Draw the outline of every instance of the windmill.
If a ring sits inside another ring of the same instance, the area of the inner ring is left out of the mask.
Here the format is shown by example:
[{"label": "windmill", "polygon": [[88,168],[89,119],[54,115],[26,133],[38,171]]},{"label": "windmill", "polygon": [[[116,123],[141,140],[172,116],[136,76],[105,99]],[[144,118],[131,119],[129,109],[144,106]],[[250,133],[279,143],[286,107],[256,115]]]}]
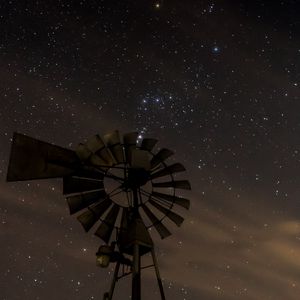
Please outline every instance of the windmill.
[{"label": "windmill", "polygon": [[95,233],[105,244],[100,246],[97,254],[97,265],[107,267],[111,262],[116,263],[110,290],[104,294],[104,300],[112,299],[116,282],[127,275],[132,274],[132,300],[141,300],[141,267],[141,258],[148,253],[151,257],[159,288],[161,299],[165,299],[162,282],[158,267],[154,249],[154,244],[149,232],[153,227],[162,239],[172,234],[164,223],[170,221],[180,226],[184,219],[177,212],[181,209],[189,209],[190,201],[177,195],[178,189],[191,190],[188,180],[177,180],[177,173],[185,171],[185,167],[179,163],[167,163],[169,157],[175,154],[170,149],[162,148],[157,152],[153,151],[157,143],[156,139],[146,138],[139,141],[137,132],[126,133],[122,138],[117,130],[103,136],[95,135],[83,143],[79,144],[75,151],[44,142],[18,133],[14,133],[8,170],[7,181],[19,181],[63,177],[63,193],[66,197],[71,215],[76,214],[78,220],[87,232],[98,223]]}]

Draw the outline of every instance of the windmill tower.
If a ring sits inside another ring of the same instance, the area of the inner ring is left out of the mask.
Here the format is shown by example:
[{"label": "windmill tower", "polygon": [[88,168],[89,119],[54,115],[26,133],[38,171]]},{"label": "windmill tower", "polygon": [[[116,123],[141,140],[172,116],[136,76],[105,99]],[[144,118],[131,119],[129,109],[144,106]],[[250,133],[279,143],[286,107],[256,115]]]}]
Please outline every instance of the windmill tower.
[{"label": "windmill tower", "polygon": [[180,226],[184,219],[178,214],[177,210],[189,208],[190,201],[177,195],[178,189],[191,190],[188,180],[176,180],[176,173],[185,171],[184,166],[179,163],[167,164],[167,159],[174,154],[171,150],[163,148],[157,152],[153,152],[157,139],[144,139],[137,144],[138,133],[134,132],[126,134],[121,138],[118,131],[113,131],[102,138],[98,135],[91,137],[86,143],[80,144],[75,151],[44,142],[18,133],[14,133],[7,177],[7,181],[17,181],[63,177],[63,193],[66,197],[71,215],[76,214],[78,220],[87,232],[98,222],[95,233],[105,244],[101,245],[97,253],[97,264],[106,268],[110,262],[116,263],[113,278],[109,292],[104,294],[103,300],[111,300],[113,295],[116,282],[127,275],[132,274],[132,300],[141,300],[141,259],[146,254],[151,254],[153,264],[160,292],[161,300],[165,298],[154,249],[154,244],[148,230],[153,227],[158,233],[162,239],[172,234],[164,223],[167,219]]}]

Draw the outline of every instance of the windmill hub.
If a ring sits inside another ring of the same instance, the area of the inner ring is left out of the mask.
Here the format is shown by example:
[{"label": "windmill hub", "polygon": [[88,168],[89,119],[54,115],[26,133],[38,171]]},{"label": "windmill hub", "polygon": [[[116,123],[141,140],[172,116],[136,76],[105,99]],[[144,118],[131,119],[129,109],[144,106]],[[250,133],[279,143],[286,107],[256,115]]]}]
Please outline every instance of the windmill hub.
[{"label": "windmill hub", "polygon": [[144,169],[140,168],[140,169],[129,168],[131,169],[128,169],[128,175],[123,184],[125,190],[133,190],[145,185],[149,180],[149,172],[148,172]]},{"label": "windmill hub", "polygon": [[[150,176],[150,172],[142,168],[134,168],[127,164],[121,163],[123,164],[117,164],[107,170],[108,176],[103,179],[103,185],[107,195],[113,195],[111,200],[122,207],[128,207],[133,205],[128,199],[132,199],[134,191],[142,190],[148,193],[152,192],[151,191],[151,185],[149,184]],[[145,202],[147,197],[144,196],[141,198],[145,198],[140,202]]]}]

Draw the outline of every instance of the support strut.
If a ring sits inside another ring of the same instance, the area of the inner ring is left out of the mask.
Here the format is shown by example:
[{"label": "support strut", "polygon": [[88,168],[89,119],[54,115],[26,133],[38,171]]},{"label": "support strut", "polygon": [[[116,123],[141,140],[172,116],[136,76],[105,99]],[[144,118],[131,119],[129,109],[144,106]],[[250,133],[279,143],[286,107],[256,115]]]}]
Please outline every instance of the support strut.
[{"label": "support strut", "polygon": [[164,293],[162,282],[159,271],[157,261],[155,254],[155,252],[154,248],[152,248],[151,253],[154,266],[157,279],[160,292],[161,298],[163,300],[165,300],[166,299]]},{"label": "support strut", "polygon": [[140,260],[141,262],[140,256],[139,245],[137,244],[134,245],[133,253],[133,257],[132,276],[132,300],[141,300],[141,267]]},{"label": "support strut", "polygon": [[120,266],[120,262],[118,261],[115,268],[113,278],[111,285],[110,290],[109,292],[104,294],[104,298],[102,299],[107,300],[112,300],[113,293],[114,291],[115,285],[118,279],[119,268]]},{"label": "support strut", "polygon": [[[132,300],[141,300],[141,256],[139,247],[140,247],[137,241],[135,241],[133,247],[132,278]],[[138,197],[137,190],[133,188],[134,206],[134,215],[138,217]]]}]

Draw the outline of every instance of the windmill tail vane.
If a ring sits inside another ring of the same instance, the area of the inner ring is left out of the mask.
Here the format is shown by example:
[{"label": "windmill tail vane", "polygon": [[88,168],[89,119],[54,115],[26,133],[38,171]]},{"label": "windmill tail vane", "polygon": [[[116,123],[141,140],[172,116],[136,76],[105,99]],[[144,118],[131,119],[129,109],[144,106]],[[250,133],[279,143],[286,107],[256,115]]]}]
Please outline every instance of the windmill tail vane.
[{"label": "windmill tail vane", "polygon": [[154,249],[154,244],[148,230],[153,227],[162,240],[171,235],[166,223],[173,223],[179,227],[185,219],[180,214],[181,209],[189,209],[190,201],[178,195],[178,190],[190,190],[191,186],[188,180],[177,179],[178,174],[186,170],[182,163],[168,163],[175,152],[165,148],[154,150],[158,141],[151,138],[138,139],[138,132],[132,132],[125,134],[121,137],[119,131],[115,130],[101,137],[97,134],[90,138],[84,143],[80,143],[75,150],[68,149],[58,146],[18,133],[14,133],[7,175],[7,181],[17,181],[56,178],[63,178],[63,190],[71,215],[75,214],[77,219],[87,233],[97,224],[93,233],[104,242],[96,254],[98,266],[106,267],[111,263],[115,263],[115,269],[110,291],[104,294],[104,300],[112,299],[116,283],[120,279],[130,274],[132,278],[132,300],[141,300],[141,263],[141,258],[146,254],[151,254],[161,298],[165,299],[164,292]]}]

